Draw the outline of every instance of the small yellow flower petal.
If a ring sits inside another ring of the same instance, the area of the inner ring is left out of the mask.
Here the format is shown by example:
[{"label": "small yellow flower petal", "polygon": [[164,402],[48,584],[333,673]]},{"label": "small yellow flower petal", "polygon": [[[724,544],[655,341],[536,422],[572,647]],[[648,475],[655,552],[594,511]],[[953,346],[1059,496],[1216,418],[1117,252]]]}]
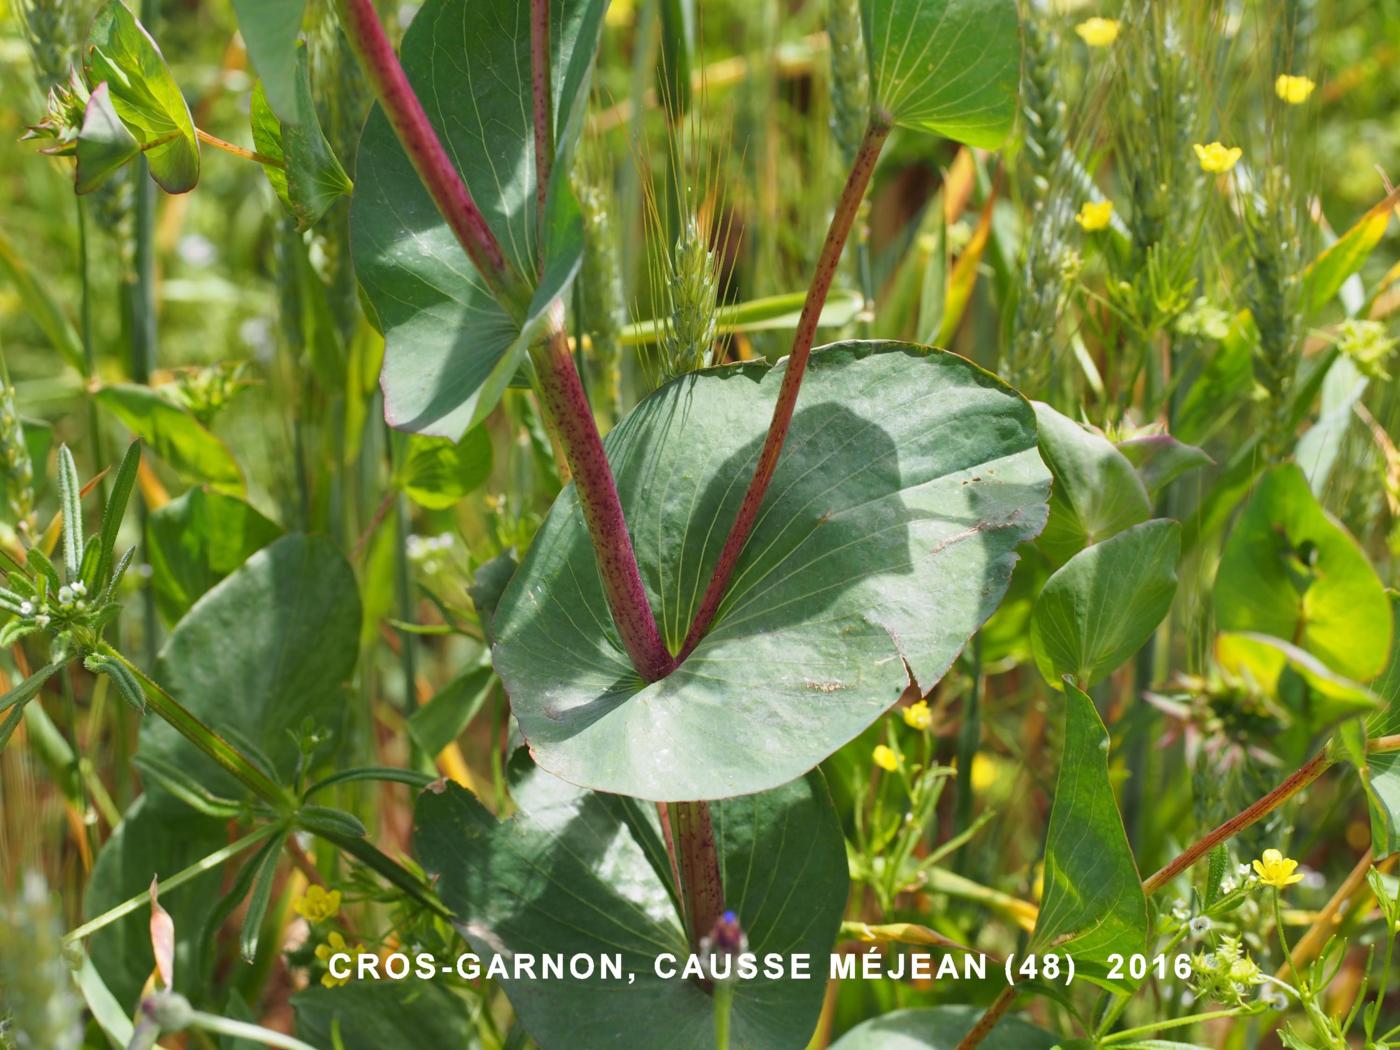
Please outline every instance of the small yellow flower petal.
[{"label": "small yellow flower petal", "polygon": [[1114,208],[1112,201],[1105,200],[1098,202],[1085,202],[1075,217],[1075,221],[1087,232],[1096,232],[1107,228],[1110,223]]},{"label": "small yellow flower petal", "polygon": [[1076,26],[1075,31],[1084,41],[1088,46],[1098,48],[1107,47],[1115,41],[1119,33],[1120,25],[1118,21],[1095,16],[1087,19]]},{"label": "small yellow flower petal", "polygon": [[1207,145],[1195,144],[1193,147],[1201,167],[1207,173],[1218,174],[1230,171],[1235,165],[1242,155],[1242,149],[1238,147],[1227,148],[1218,140]]},{"label": "small yellow flower petal", "polygon": [[987,791],[999,781],[1000,775],[997,763],[992,759],[978,751],[974,756],[972,763],[970,778],[972,788],[975,793],[981,793]]},{"label": "small yellow flower petal", "polygon": [[1262,884],[1281,889],[1301,881],[1304,875],[1295,872],[1298,862],[1293,859],[1284,857],[1279,850],[1271,848],[1264,851],[1261,858],[1254,860],[1252,865]]},{"label": "small yellow flower petal", "polygon": [[310,922],[322,922],[336,915],[340,909],[342,898],[340,891],[336,890],[328,891],[318,885],[311,885],[301,898],[294,902],[294,910]]},{"label": "small yellow flower petal", "polygon": [[1312,93],[1316,86],[1313,80],[1305,76],[1300,76],[1281,74],[1277,78],[1275,84],[1276,95],[1287,104],[1298,105],[1306,101]]},{"label": "small yellow flower petal", "polygon": [[877,766],[886,771],[893,772],[899,768],[899,758],[892,749],[886,745],[882,744],[875,747],[872,754],[872,759]]},{"label": "small yellow flower petal", "polygon": [[932,716],[928,702],[924,700],[920,700],[902,710],[902,716],[906,724],[915,730],[924,731],[928,730],[932,724]]}]

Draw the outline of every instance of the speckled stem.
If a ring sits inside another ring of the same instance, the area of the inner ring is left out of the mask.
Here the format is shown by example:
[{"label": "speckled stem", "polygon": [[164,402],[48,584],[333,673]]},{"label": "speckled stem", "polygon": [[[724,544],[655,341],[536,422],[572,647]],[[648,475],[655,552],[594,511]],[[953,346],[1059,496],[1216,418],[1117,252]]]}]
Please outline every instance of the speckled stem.
[{"label": "speckled stem", "polygon": [[834,213],[798,323],[771,422],[755,471],[677,660],[682,662],[702,639],[712,623],[753,526],[774,472],[794,414],[798,395],[829,289],[842,257],[842,252],[891,125],[878,115],[873,115],[852,164],[851,170]]},{"label": "speckled stem", "polygon": [[561,319],[553,322],[549,336],[531,349],[543,405],[552,420],[572,476],[594,548],[612,616],[635,668],[649,682],[664,677],[672,668],[672,659],[660,636],[641,577],[614,480],[592,412],[571,355]]}]

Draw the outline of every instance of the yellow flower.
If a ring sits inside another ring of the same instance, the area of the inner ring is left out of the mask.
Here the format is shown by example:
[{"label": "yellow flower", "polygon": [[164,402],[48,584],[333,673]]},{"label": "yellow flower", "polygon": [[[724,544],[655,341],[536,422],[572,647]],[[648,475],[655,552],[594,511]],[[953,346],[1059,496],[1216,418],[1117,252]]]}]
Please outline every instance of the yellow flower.
[{"label": "yellow flower", "polygon": [[1076,26],[1075,31],[1084,41],[1088,46],[1096,48],[1107,47],[1115,41],[1119,33],[1120,25],[1118,21],[1095,16],[1087,19]]},{"label": "yellow flower", "polygon": [[1075,217],[1075,221],[1087,232],[1101,231],[1109,226],[1114,208],[1111,201],[1105,200],[1100,202],[1085,202]]},{"label": "yellow flower", "polygon": [[1313,80],[1305,76],[1298,76],[1282,74],[1277,77],[1275,84],[1275,90],[1278,97],[1288,104],[1293,105],[1301,104],[1307,100],[1316,86]]},{"label": "yellow flower", "polygon": [[1253,860],[1253,868],[1258,875],[1261,883],[1281,889],[1303,880],[1303,875],[1294,873],[1298,861],[1289,858],[1285,858],[1279,850],[1270,848],[1265,850],[1261,859]]},{"label": "yellow flower", "polygon": [[882,744],[874,748],[872,755],[875,765],[888,772],[895,772],[899,766],[899,758],[892,749],[886,745]]},{"label": "yellow flower", "polygon": [[988,790],[996,784],[1000,778],[998,767],[995,761],[979,751],[974,756],[971,767],[970,780],[974,792],[982,793]]},{"label": "yellow flower", "polygon": [[928,702],[924,700],[920,700],[902,710],[902,716],[906,724],[915,730],[924,731],[928,730],[932,723],[932,717]]},{"label": "yellow flower", "polygon": [[327,891],[323,886],[313,884],[309,886],[305,894],[294,902],[294,908],[298,914],[310,922],[322,922],[336,915],[340,910],[342,898],[340,891],[336,890]]},{"label": "yellow flower", "polygon": [[1242,155],[1242,150],[1238,147],[1226,148],[1218,140],[1207,145],[1194,144],[1194,149],[1201,167],[1205,172],[1216,174],[1228,172],[1233,168]]},{"label": "yellow flower", "polygon": [[[337,955],[349,955],[351,959],[356,959],[365,954],[364,945],[356,945],[353,950],[346,945],[346,940],[339,934],[330,934],[325,943],[316,945],[316,958],[320,959],[326,966],[330,966],[330,957]],[[346,976],[342,977],[333,976],[329,969],[321,975],[321,983],[327,988],[338,988],[344,984],[350,984],[350,974],[354,973],[354,965],[346,965]]]}]

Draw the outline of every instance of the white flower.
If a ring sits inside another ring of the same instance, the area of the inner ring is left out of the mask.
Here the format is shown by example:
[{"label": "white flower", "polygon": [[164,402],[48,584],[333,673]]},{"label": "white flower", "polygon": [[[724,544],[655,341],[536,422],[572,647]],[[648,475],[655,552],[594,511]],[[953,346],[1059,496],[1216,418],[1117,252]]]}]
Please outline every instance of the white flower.
[{"label": "white flower", "polygon": [[58,601],[61,606],[68,606],[73,603],[74,597],[72,587],[65,585],[60,588],[58,595]]},{"label": "white flower", "polygon": [[1197,915],[1190,920],[1188,927],[1192,935],[1198,937],[1202,936],[1212,928],[1212,922],[1206,915]]},{"label": "white flower", "polygon": [[70,585],[73,593],[79,596],[87,595],[86,587],[84,583],[80,580],[74,582]]},{"label": "white flower", "polygon": [[34,617],[37,626],[41,628],[46,628],[50,622],[50,616],[42,613]]},{"label": "white flower", "polygon": [[28,600],[23,600],[20,604],[20,611],[21,615],[26,617],[32,615],[34,612],[34,606],[32,602]]}]

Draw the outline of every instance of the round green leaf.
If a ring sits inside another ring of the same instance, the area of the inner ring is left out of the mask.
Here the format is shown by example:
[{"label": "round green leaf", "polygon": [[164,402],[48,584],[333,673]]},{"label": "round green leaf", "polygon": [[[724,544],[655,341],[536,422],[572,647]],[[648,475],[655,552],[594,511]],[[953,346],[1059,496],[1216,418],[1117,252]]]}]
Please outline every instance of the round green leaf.
[{"label": "round green leaf", "polygon": [[432,509],[444,509],[455,505],[460,499],[483,483],[490,474],[492,463],[492,447],[489,435],[483,427],[474,427],[458,442],[443,438],[412,435],[405,441],[404,460],[397,472],[398,482],[404,493],[419,505]]},{"label": "round green leaf", "polygon": [[76,143],[76,172],[75,189],[78,194],[88,193],[103,183],[111,174],[140,153],[140,144],[122,122],[112,107],[108,85],[104,82],[93,89],[84,112],[83,121]]},{"label": "round green leaf", "polygon": [[[955,355],[900,343],[852,341],[814,352],[790,432],[764,505],[710,632],[680,668],[662,681],[646,684],[635,674],[615,634],[574,488],[565,488],[501,600],[493,624],[494,660],[537,761],[557,775],[584,786],[657,800],[711,799],[772,788],[806,772],[878,718],[914,680],[926,691],[942,676],[967,640],[997,606],[1016,560],[1015,547],[1036,534],[1045,522],[1048,475],[1036,452],[1034,417],[1027,403],[992,376]],[[680,648],[754,467],[785,367],[750,364],[692,373],[664,387],[639,405],[605,442],[659,626],[673,651]]]},{"label": "round green leaf", "polygon": [[553,0],[550,36],[555,103],[556,185],[551,187],[543,246],[536,243],[529,5],[510,0],[427,0],[405,35],[400,56],[406,73],[509,262],[519,274],[534,276],[541,253],[546,265],[522,327],[497,304],[438,211],[380,109],[372,113],[361,140],[352,206],[352,247],[356,271],[386,339],[382,384],[387,420],[398,428],[456,439],[493,408],[518,368],[534,328],[574,275],[582,253],[581,222],[567,182],[569,151],[578,134],[605,4],[602,0]]},{"label": "round green leaf", "polygon": [[1339,674],[1363,683],[1378,675],[1385,666],[1390,650],[1393,627],[1391,607],[1379,578],[1355,540],[1317,503],[1299,466],[1287,464],[1266,473],[1244,509],[1224,548],[1215,585],[1214,603],[1217,626],[1223,630],[1266,634],[1296,645],[1314,655]]},{"label": "round green leaf", "polygon": [[200,169],[199,145],[189,107],[157,45],[121,0],[108,0],[93,22],[89,35],[86,68],[89,83],[107,82],[113,109],[144,148],[152,178],[169,193],[187,193],[198,181]]},{"label": "round green leaf", "polygon": [[219,490],[241,494],[244,487],[243,474],[227,445],[198,421],[190,412],[173,404],[148,387],[135,384],[113,384],[101,388],[96,395],[98,403],[113,414],[146,446],[187,480],[208,483]]},{"label": "round green leaf", "polygon": [[1147,491],[1131,461],[1100,434],[1063,415],[1044,403],[1034,402],[1041,452],[1054,477],[1049,520],[1037,543],[1055,565],[1060,565],[1086,546],[1105,540],[1126,528],[1149,520],[1151,508]]},{"label": "round green leaf", "polygon": [[[956,1005],[931,1008],[897,1010],[869,1019],[847,1032],[832,1046],[831,1050],[956,1050],[962,1039],[982,1016],[983,1010],[972,1006]],[[1061,1040],[1051,1033],[1013,1017],[1002,1019],[981,1044],[982,1050],[1052,1050]]]},{"label": "round green leaf", "polygon": [[997,148],[1011,129],[1016,113],[1020,72],[1020,35],[1015,0],[861,0],[870,68],[873,105],[902,126],[928,131],[980,148]]},{"label": "round green leaf", "polygon": [[1071,674],[1086,689],[1123,664],[1145,643],[1170,608],[1177,588],[1176,568],[1180,555],[1180,525],[1174,521],[1159,519],[1130,528],[1077,554],[1048,579],[1037,599],[1031,621],[1032,650],[1042,673],[1058,689],[1062,675]]},{"label": "round green leaf", "polygon": [[[326,539],[294,534],[281,538],[254,554],[237,570],[202,596],[173,630],[160,653],[153,677],[207,726],[268,757],[274,774],[289,779],[297,765],[297,736],[307,718],[320,728],[339,729],[345,712],[345,684],[353,672],[358,650],[360,603],[354,574],[342,555]],[[163,721],[149,720],[142,726],[140,755],[186,772],[217,796],[241,799],[246,793],[239,783]]]},{"label": "round green leaf", "polygon": [[[653,808],[630,800],[578,790],[534,768],[513,793],[521,811],[500,823],[469,793],[452,784],[421,795],[415,814],[414,850],[442,899],[461,919],[460,927],[484,965],[493,957],[525,952],[621,956],[623,978],[501,981],[523,1025],[544,1050],[601,1045],[618,1050],[651,1050],[658,1045],[657,1019],[665,1018],[665,1045],[676,1050],[710,1050],[715,1044],[711,994],[692,980],[657,976],[657,957],[669,952],[677,969],[689,955],[685,933],[660,873],[667,870]],[[714,804],[712,812],[727,908],[735,912],[754,953],[810,954],[813,978],[736,980],[733,990],[730,1044],[738,1050],[802,1050],[820,1012],[826,967],[850,886],[839,820],[820,774],[815,773],[773,791]]]}]

